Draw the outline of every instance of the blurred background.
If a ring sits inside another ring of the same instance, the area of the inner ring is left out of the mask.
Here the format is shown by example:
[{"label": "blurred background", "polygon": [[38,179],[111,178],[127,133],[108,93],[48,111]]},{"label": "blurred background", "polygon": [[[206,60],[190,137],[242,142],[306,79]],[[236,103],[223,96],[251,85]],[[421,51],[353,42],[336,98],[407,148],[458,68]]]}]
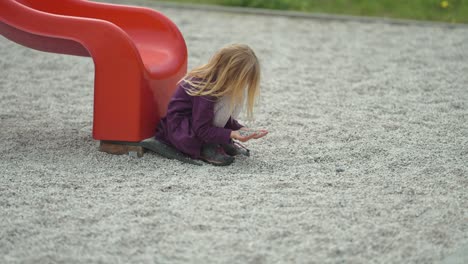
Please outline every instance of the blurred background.
[{"label": "blurred background", "polygon": [[273,9],[280,10],[288,10],[352,15],[409,19],[422,20],[437,21],[453,23],[468,23],[468,0],[174,0],[174,2],[180,2],[200,4],[209,4]]}]

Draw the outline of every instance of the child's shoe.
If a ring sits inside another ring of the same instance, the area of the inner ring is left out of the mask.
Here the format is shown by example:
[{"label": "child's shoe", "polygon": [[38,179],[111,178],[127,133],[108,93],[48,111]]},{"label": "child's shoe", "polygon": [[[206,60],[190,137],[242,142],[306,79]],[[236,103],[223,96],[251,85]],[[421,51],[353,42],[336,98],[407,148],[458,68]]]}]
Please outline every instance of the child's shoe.
[{"label": "child's shoe", "polygon": [[227,154],[231,156],[242,155],[246,156],[250,156],[250,150],[241,144],[237,142],[233,142],[229,144],[223,144],[221,145],[225,152]]},{"label": "child's shoe", "polygon": [[200,158],[206,162],[216,166],[226,166],[232,164],[234,160],[234,157],[227,155],[224,150],[220,145],[216,144],[207,144],[202,147],[201,154]]},{"label": "child's shoe", "polygon": [[146,149],[148,149],[162,156],[170,159],[174,159],[178,160],[182,162],[200,166],[204,164],[203,163],[197,160],[192,159],[187,156],[173,147],[166,144],[158,140],[153,137],[140,141],[139,145]]}]

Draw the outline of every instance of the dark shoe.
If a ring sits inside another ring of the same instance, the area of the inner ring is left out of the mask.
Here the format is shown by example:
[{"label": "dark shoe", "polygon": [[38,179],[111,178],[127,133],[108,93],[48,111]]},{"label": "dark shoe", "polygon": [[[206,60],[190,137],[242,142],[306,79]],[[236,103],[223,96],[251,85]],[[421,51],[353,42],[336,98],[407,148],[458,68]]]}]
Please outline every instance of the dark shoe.
[{"label": "dark shoe", "polygon": [[153,137],[154,138],[149,138],[144,140],[140,142],[140,146],[141,146],[146,149],[148,149],[162,156],[170,159],[174,159],[178,160],[182,162],[201,166],[202,164],[201,162],[193,159],[184,154],[173,147],[166,144],[158,140]]},{"label": "dark shoe", "polygon": [[221,145],[225,152],[227,154],[231,156],[242,155],[246,156],[250,156],[250,151],[246,147],[241,144],[237,142],[234,142],[230,144],[223,144]]},{"label": "dark shoe", "polygon": [[207,144],[202,147],[201,154],[200,158],[204,161],[213,165],[218,166],[226,166],[232,164],[234,160],[234,157],[230,156],[225,153],[223,148],[220,145],[216,144]]}]

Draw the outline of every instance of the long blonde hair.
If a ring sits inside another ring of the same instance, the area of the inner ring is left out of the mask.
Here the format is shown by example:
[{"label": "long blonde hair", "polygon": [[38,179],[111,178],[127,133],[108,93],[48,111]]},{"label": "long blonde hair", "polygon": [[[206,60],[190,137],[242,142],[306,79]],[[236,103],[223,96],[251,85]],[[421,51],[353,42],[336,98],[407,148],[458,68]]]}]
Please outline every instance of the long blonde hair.
[{"label": "long blonde hair", "polygon": [[194,96],[210,96],[218,99],[224,96],[230,96],[230,106],[231,112],[234,107],[245,103],[244,95],[247,94],[247,118],[252,120],[255,100],[259,94],[260,76],[260,63],[254,52],[249,46],[242,44],[233,44],[224,47],[215,53],[208,63],[195,68],[186,75],[183,80],[192,86],[186,90],[189,95]]}]

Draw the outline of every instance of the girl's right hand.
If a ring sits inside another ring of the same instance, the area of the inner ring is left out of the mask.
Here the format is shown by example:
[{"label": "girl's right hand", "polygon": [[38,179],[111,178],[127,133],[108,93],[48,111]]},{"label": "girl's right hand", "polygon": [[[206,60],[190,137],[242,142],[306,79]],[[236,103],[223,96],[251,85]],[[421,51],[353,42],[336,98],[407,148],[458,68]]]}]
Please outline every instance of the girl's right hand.
[{"label": "girl's right hand", "polygon": [[[239,130],[244,131],[246,131],[250,133],[255,133],[255,137],[254,135],[253,139],[258,139],[263,137],[267,135],[268,133],[268,131],[264,129],[253,129],[245,127],[243,127]],[[242,132],[241,133],[242,135]]]},{"label": "girl's right hand", "polygon": [[256,137],[257,136],[256,133],[248,133],[247,131],[243,130],[238,130],[236,131],[232,131],[231,134],[231,138],[234,139],[238,140],[242,142],[245,142],[251,139]]},{"label": "girl's right hand", "polygon": [[263,129],[259,129],[261,130],[257,130],[255,135],[254,138],[254,139],[258,139],[263,137],[267,135],[268,133],[268,131]]}]

